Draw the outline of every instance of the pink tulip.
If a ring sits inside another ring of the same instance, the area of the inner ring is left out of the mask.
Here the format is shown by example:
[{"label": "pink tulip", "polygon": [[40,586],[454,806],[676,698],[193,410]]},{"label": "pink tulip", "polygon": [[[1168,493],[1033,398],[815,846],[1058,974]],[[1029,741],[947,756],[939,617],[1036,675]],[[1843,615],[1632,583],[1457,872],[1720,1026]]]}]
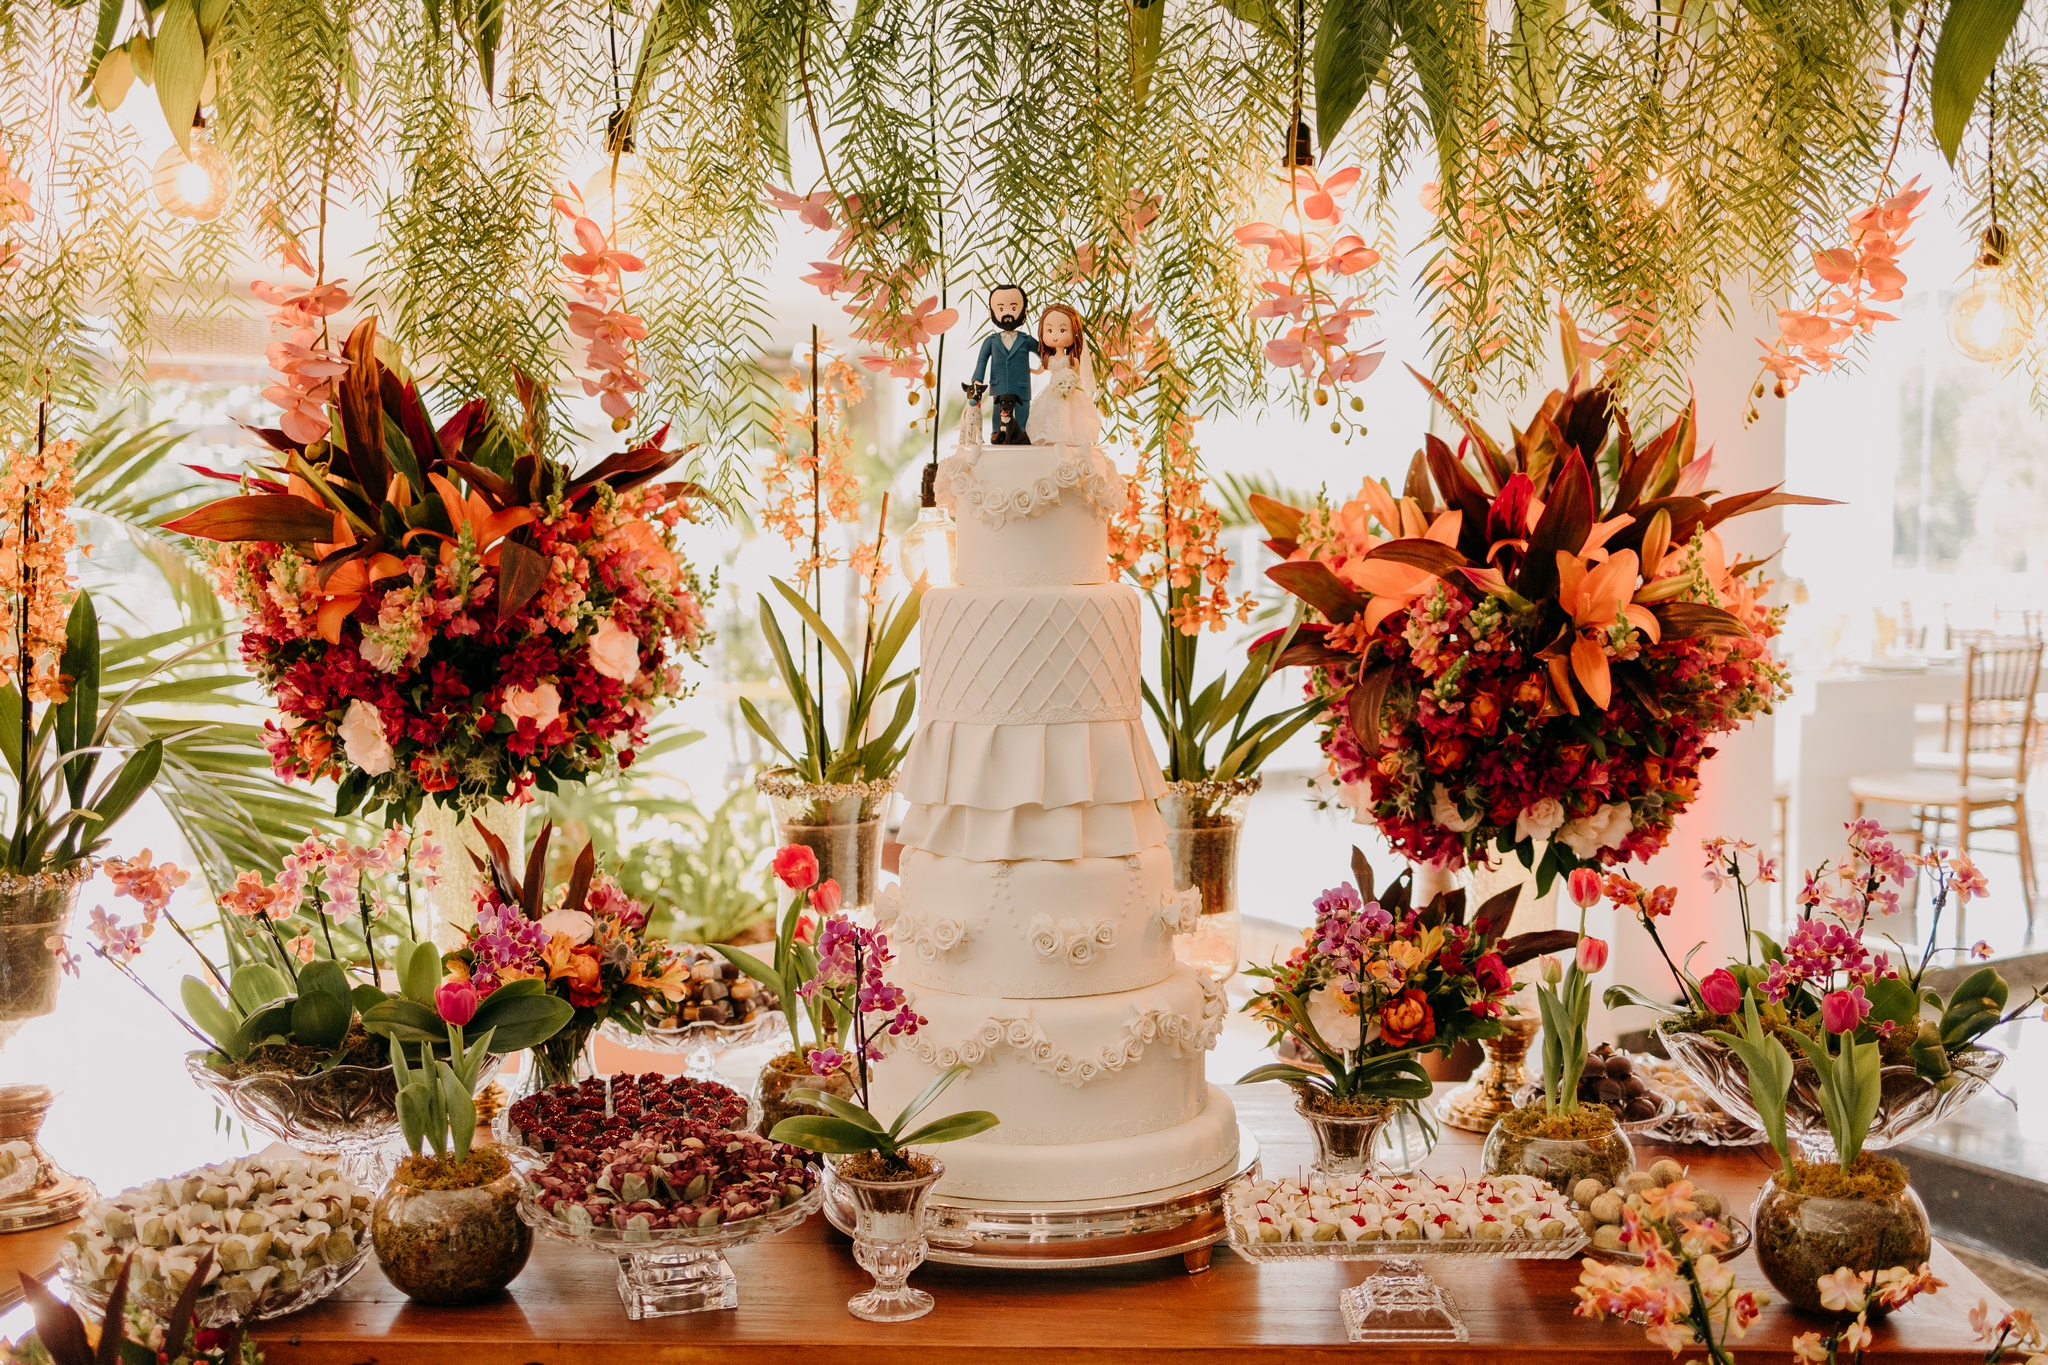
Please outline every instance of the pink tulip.
[{"label": "pink tulip", "polygon": [[1822,998],[1821,1011],[1822,1026],[1830,1033],[1840,1034],[1853,1032],[1870,1012],[1871,1007],[1860,985],[1846,990],[1833,991]]},{"label": "pink tulip", "polygon": [[1743,991],[1739,983],[1727,969],[1721,968],[1710,973],[1700,981],[1699,988],[1702,1001],[1709,1010],[1719,1014],[1732,1015],[1742,1008]]},{"label": "pink tulip", "polygon": [[1580,938],[1577,949],[1577,966],[1583,974],[1590,976],[1600,971],[1608,960],[1609,946],[1603,941],[1593,937],[1588,936]]},{"label": "pink tulip", "polygon": [[812,904],[822,916],[831,916],[839,911],[842,901],[841,888],[835,879],[826,879],[818,884],[811,894]]},{"label": "pink tulip", "polygon": [[450,980],[442,984],[435,993],[436,1010],[444,1021],[459,1027],[471,1022],[478,1010],[480,998],[475,986],[469,980]]},{"label": "pink tulip", "polygon": [[1569,893],[1576,904],[1582,909],[1589,908],[1598,902],[1602,893],[1601,877],[1595,869],[1582,867],[1571,871],[1568,880]]}]

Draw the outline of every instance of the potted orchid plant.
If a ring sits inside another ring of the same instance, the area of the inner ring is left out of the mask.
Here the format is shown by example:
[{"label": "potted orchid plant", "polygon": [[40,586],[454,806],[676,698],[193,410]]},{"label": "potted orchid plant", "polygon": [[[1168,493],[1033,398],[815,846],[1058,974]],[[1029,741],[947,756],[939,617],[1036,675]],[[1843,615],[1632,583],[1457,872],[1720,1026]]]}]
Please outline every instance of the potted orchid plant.
[{"label": "potted orchid plant", "polygon": [[833,1178],[855,1210],[855,1258],[876,1280],[873,1288],[847,1302],[853,1316],[877,1322],[908,1321],[931,1311],[932,1296],[904,1283],[924,1255],[923,1210],[929,1191],[945,1171],[941,1162],[915,1148],[968,1138],[998,1125],[997,1115],[986,1111],[958,1112],[913,1128],[911,1122],[972,1068],[962,1062],[943,1070],[887,1124],[871,1112],[869,1065],[883,1057],[882,1039],[913,1036],[926,1021],[913,1010],[904,992],[885,978],[891,955],[885,934],[834,914],[824,920],[819,936],[817,972],[800,988],[806,996],[823,1001],[834,1016],[848,1021],[850,1053],[823,1047],[812,1055],[812,1067],[819,1076],[850,1072],[854,1078],[851,1098],[814,1087],[790,1090],[789,1102],[825,1110],[823,1114],[800,1113],[776,1123],[770,1138],[834,1157]]},{"label": "potted orchid plant", "polygon": [[[2003,976],[1989,964],[1966,974],[1944,997],[1934,986],[1933,969],[1944,950],[1936,944],[1947,911],[1987,894],[1989,883],[1968,857],[1937,847],[1909,856],[1872,820],[1849,823],[1845,858],[1809,873],[1797,895],[1798,917],[1782,945],[1760,929],[1747,932],[1743,955],[1699,975],[1665,957],[1682,1002],[1676,1005],[1628,986],[1610,987],[1608,1006],[1643,1005],[1663,1011],[1658,1031],[1666,1049],[1725,1110],[1757,1128],[1766,1121],[1728,1036],[1741,1032],[1746,1008],[1753,1003],[1764,1028],[1788,1047],[1794,1072],[1784,1121],[1791,1141],[1812,1159],[1827,1159],[1836,1144],[1826,1119],[1819,1067],[1804,1046],[1843,1031],[1878,1050],[1879,1086],[1869,1145],[1877,1150],[1897,1144],[1966,1103],[1994,1078],[2005,1057],[1983,1041],[1993,1030],[2035,1008],[2045,992],[2031,991],[2016,1003]],[[1734,889],[1745,912],[1751,888],[1776,876],[1774,864],[1747,845],[1718,839],[1704,843],[1709,882]],[[1916,949],[1894,943],[1891,954],[1870,948],[1909,880],[1918,877],[1930,897],[1927,937]],[[1656,899],[1610,875],[1620,905],[1633,906],[1655,933]]]},{"label": "potted orchid plant", "polygon": [[1556,931],[1500,939],[1520,892],[1517,886],[1490,898],[1467,923],[1463,890],[1447,893],[1420,907],[1412,905],[1412,878],[1405,873],[1373,900],[1373,875],[1361,852],[1353,850],[1354,883],[1326,890],[1317,900],[1315,921],[1287,961],[1248,970],[1267,984],[1244,1007],[1269,1028],[1273,1045],[1290,1044],[1304,1062],[1276,1062],[1252,1070],[1239,1083],[1282,1080],[1297,1092],[1296,1110],[1309,1123],[1317,1143],[1316,1171],[1329,1176],[1366,1170],[1376,1135],[1403,1104],[1411,1106],[1431,1093],[1431,1081],[1418,1059],[1427,1052],[1447,1052],[1460,1041],[1499,1036],[1514,967],[1575,937]]}]

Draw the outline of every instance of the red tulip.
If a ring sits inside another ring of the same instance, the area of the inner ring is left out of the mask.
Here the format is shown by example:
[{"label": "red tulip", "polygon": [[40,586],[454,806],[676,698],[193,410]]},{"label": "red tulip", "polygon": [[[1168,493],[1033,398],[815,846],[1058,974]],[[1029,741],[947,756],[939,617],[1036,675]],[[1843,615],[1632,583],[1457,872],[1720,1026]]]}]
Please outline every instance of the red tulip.
[{"label": "red tulip", "polygon": [[1600,971],[1607,962],[1609,954],[1609,946],[1603,941],[1590,936],[1580,938],[1577,949],[1577,966],[1583,974],[1590,976]]},{"label": "red tulip", "polygon": [[1864,997],[1863,989],[1860,985],[1847,990],[1834,991],[1824,996],[1821,1005],[1821,1017],[1823,1026],[1828,1032],[1840,1034],[1853,1032],[1871,1010],[1870,1002]]},{"label": "red tulip", "polygon": [[818,878],[818,862],[815,854],[809,847],[802,845],[787,845],[777,850],[771,867],[776,878],[793,891],[802,891],[814,885]]},{"label": "red tulip", "polygon": [[831,916],[839,911],[842,901],[842,893],[839,885],[835,879],[826,879],[813,889],[811,895],[811,902],[821,916]]},{"label": "red tulip", "polygon": [[436,1009],[443,1020],[458,1027],[468,1025],[476,1014],[480,1003],[480,996],[474,985],[469,980],[450,980],[442,984],[435,993]]},{"label": "red tulip", "polygon": [[1720,968],[1710,973],[1699,982],[1701,999],[1707,1008],[1719,1014],[1732,1015],[1742,1008],[1743,989],[1727,968]]},{"label": "red tulip", "polygon": [[1576,904],[1582,909],[1590,908],[1600,900],[1602,893],[1602,878],[1594,868],[1582,867],[1571,871],[1568,880],[1569,893]]}]

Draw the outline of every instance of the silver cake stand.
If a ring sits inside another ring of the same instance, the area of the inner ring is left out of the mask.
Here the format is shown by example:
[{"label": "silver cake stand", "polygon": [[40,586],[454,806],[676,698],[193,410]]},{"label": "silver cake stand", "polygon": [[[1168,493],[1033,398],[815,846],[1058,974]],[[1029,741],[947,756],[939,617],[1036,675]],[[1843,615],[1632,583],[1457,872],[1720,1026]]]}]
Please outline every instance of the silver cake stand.
[{"label": "silver cake stand", "polygon": [[[1240,1122],[1236,1161],[1197,1179],[1166,1189],[1095,1201],[1042,1202],[979,1200],[935,1193],[929,1198],[927,1220],[928,1260],[950,1264],[1009,1269],[1065,1270],[1121,1265],[1180,1255],[1190,1275],[1208,1269],[1214,1245],[1227,1236],[1223,1194],[1229,1185],[1259,1170],[1257,1138]],[[852,1236],[854,1221],[850,1199],[827,1170],[824,1212],[834,1227]]]}]

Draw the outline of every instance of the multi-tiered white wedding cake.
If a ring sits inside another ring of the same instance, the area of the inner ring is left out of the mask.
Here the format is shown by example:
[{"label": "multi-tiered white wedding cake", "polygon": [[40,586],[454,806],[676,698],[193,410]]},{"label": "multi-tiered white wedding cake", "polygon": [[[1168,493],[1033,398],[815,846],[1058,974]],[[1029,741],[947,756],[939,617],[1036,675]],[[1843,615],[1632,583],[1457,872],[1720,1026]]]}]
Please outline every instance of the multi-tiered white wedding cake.
[{"label": "multi-tiered white wedding cake", "polygon": [[1173,935],[1193,929],[1200,893],[1175,894],[1162,820],[1154,804],[1164,785],[1141,720],[1139,599],[1133,588],[1108,581],[1105,522],[1126,498],[1126,485],[1100,448],[1068,445],[986,446],[971,437],[939,470],[940,497],[958,519],[956,586],[928,590],[921,609],[921,721],[901,781],[912,805],[902,827],[902,885],[885,892],[879,909],[898,959],[894,972],[928,1023],[878,1065],[871,1091],[875,1112],[893,1115],[940,1070],[960,1061],[973,1066],[919,1122],[960,1110],[993,1110],[1001,1126],[936,1151],[947,1168],[937,1192],[972,1199],[1051,1201],[1096,1199],[1162,1189],[1212,1173],[1236,1159],[1237,1127],[1229,1097],[1205,1081],[1204,1055],[1219,1035],[1227,1003],[1220,985],[1174,960]]}]

